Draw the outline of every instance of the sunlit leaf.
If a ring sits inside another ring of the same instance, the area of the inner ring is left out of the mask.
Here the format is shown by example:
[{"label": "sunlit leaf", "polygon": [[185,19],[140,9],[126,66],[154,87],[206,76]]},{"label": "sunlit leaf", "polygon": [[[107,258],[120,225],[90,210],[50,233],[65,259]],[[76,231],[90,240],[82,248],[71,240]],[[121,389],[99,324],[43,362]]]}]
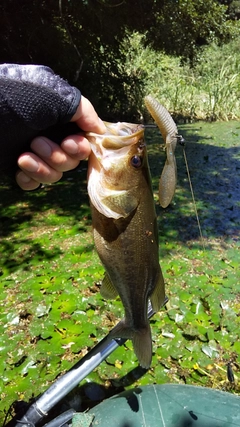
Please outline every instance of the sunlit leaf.
[{"label": "sunlit leaf", "polygon": [[[206,245],[205,250],[201,245],[181,151],[177,148],[178,179],[176,195],[172,204],[163,211],[155,198],[160,234],[160,255],[169,303],[151,318],[153,345],[153,360],[150,370],[143,373],[138,370],[138,362],[130,340],[116,350],[93,372],[88,375],[86,382],[93,381],[114,393],[123,388],[146,384],[176,382],[219,388],[225,387],[226,375],[226,365],[230,360],[238,366],[240,362],[240,301],[239,244],[236,237],[240,226],[236,219],[228,220],[235,210],[225,211],[229,200],[233,206],[234,193],[229,199],[224,188],[232,185],[236,190],[236,167],[235,149],[228,133],[237,127],[237,122],[220,123],[198,123],[180,126],[180,130],[191,143],[187,144],[186,149]],[[0,403],[0,411],[6,411],[14,400],[22,399],[27,402],[48,387],[56,377],[73,365],[102,339],[124,314],[121,300],[105,301],[99,291],[104,271],[93,247],[89,207],[79,194],[79,189],[85,187],[86,182],[79,182],[79,172],[71,172],[74,179],[70,181],[63,180],[38,192],[21,193],[21,199],[9,190],[9,202],[1,210],[2,217],[7,218],[9,228],[3,228],[0,243],[1,252],[0,263],[0,346],[1,354],[0,363],[2,399]],[[150,150],[150,162],[153,167],[153,179],[154,191],[157,196],[159,175],[159,135],[153,131],[146,140]],[[236,382],[231,392],[239,393],[239,386]],[[0,194],[5,195],[7,191],[0,188]],[[208,156],[209,162],[204,162],[204,156]]]}]

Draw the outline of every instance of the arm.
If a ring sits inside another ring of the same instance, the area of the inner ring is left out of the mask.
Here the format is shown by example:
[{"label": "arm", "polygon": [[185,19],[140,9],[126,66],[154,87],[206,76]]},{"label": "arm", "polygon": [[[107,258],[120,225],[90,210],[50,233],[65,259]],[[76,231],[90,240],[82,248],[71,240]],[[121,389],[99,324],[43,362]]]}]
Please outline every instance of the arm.
[{"label": "arm", "polygon": [[[12,167],[16,167],[17,161],[22,171],[17,173],[17,182],[23,189],[32,189],[37,187],[40,182],[54,182],[61,178],[63,171],[76,167],[81,159],[87,157],[90,151],[89,144],[83,135],[78,135],[76,131],[77,126],[86,131],[89,130],[101,133],[104,132],[104,126],[99,118],[92,105],[86,98],[82,97],[78,89],[70,86],[67,82],[56,75],[47,67],[31,65],[2,64],[0,68],[0,148],[1,152],[0,161],[1,171],[7,171]],[[60,146],[62,133],[70,120],[77,124],[73,135],[63,140]],[[57,144],[47,138],[49,129],[51,137],[60,130],[60,138],[52,138],[59,143]],[[43,134],[47,136],[43,137],[32,138]],[[22,155],[23,151],[28,151],[33,150]]]}]

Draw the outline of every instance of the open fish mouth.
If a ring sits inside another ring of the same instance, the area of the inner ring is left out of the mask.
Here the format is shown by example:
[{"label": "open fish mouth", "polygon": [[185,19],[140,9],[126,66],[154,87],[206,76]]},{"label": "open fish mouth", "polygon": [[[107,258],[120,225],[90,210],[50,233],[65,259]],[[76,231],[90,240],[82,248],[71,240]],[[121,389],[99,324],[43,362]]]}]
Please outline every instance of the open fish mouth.
[{"label": "open fish mouth", "polygon": [[[91,164],[97,171],[100,167],[106,171],[118,165],[125,157],[129,151],[134,145],[138,144],[144,147],[144,126],[137,124],[121,122],[115,123],[104,122],[107,130],[104,134],[98,134],[91,132],[86,133],[86,137],[89,141],[92,150],[91,159]],[[95,157],[95,160],[92,158]]]},{"label": "open fish mouth", "polygon": [[98,146],[101,144],[102,147],[108,150],[116,150],[133,145],[140,139],[138,138],[143,138],[144,132],[144,126],[140,124],[127,123],[123,122],[114,123],[104,122],[107,130],[104,134],[100,135],[92,132],[87,132],[86,135],[87,138],[92,145],[94,151],[94,146]]},{"label": "open fish mouth", "polygon": [[[145,152],[144,131],[144,127],[140,124],[127,123],[123,122],[113,123],[105,122],[106,128],[106,132],[100,135],[90,132],[85,134],[88,139],[92,150],[89,158],[88,173],[88,192],[91,202],[99,212],[108,217],[117,219],[121,217],[126,217],[130,213],[129,208],[129,201],[132,200],[131,209],[137,206],[136,198],[131,189],[132,185],[132,170],[131,161],[137,163],[142,163],[143,153]],[[126,194],[125,202],[128,206],[126,210],[116,206],[119,200],[124,198]],[[114,204],[116,211],[112,208]]]}]

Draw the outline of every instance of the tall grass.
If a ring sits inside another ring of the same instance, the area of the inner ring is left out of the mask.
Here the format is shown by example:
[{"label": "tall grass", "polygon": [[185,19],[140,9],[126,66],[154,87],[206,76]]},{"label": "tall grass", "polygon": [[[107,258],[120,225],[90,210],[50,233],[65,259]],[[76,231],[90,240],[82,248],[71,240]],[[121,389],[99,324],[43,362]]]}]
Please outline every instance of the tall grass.
[{"label": "tall grass", "polygon": [[144,94],[150,93],[158,99],[170,111],[176,116],[193,119],[222,120],[236,119],[240,118],[240,39],[231,42],[220,47],[214,44],[203,49],[194,68],[191,68],[187,62],[183,63],[180,57],[172,57],[162,53],[157,53],[147,46],[145,46],[145,36],[138,33],[134,33],[126,38],[123,47],[126,53],[126,61],[124,65],[125,70],[130,75],[134,75],[144,80]]}]

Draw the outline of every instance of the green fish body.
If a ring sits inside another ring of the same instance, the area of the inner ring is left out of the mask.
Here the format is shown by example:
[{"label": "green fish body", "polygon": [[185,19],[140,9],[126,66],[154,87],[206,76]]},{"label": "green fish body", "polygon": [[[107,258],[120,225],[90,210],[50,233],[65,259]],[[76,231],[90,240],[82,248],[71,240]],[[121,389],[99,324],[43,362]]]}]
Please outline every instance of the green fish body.
[{"label": "green fish body", "polygon": [[147,368],[151,365],[152,351],[152,342],[150,326],[147,314],[148,308],[148,300],[150,300],[154,311],[158,311],[163,304],[165,299],[164,281],[159,262],[159,249],[157,223],[146,146],[144,140],[144,130],[141,125],[122,123],[111,124],[106,122],[107,132],[103,135],[88,133],[87,137],[91,145],[92,151],[89,158],[88,175],[88,189],[91,205],[94,242],[99,256],[106,272],[101,287],[101,293],[104,298],[112,299],[119,295],[123,304],[125,312],[125,317],[111,332],[112,337],[126,338],[132,340],[135,353],[142,367]]}]

